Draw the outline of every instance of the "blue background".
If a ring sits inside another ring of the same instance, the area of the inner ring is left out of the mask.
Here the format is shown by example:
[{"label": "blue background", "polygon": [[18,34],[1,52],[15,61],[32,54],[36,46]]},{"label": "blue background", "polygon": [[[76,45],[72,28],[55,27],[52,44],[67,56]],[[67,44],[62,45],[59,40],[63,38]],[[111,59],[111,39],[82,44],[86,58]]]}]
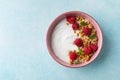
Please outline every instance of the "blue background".
[{"label": "blue background", "polygon": [[[120,0],[0,0],[0,80],[119,80],[120,78],[119,74],[120,72],[120,35],[120,4]],[[59,15],[67,11],[72,11],[70,10],[81,11],[86,12],[92,16],[97,20],[100,25],[103,32],[104,40],[103,47],[101,52],[98,58],[91,64],[85,67],[73,69],[74,68],[68,68],[60,65],[52,59],[52,58],[49,54],[46,47],[46,33],[49,26],[52,21]]]}]

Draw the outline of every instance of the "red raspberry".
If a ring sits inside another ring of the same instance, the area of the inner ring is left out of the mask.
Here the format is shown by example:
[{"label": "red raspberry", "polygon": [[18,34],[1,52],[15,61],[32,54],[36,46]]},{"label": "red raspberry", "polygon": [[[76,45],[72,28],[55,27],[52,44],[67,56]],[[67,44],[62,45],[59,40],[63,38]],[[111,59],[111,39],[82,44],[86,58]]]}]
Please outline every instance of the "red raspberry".
[{"label": "red raspberry", "polygon": [[75,24],[74,22],[72,26],[73,30],[75,30],[79,29],[79,24],[75,22]]},{"label": "red raspberry", "polygon": [[89,36],[91,33],[91,29],[87,27],[85,27],[83,31],[84,35]]},{"label": "red raspberry", "polygon": [[65,19],[71,24],[75,23],[75,16],[69,16]]},{"label": "red raspberry", "polygon": [[72,52],[71,50],[70,55],[71,56],[69,56],[71,60],[76,60],[77,58],[77,56],[76,52]]},{"label": "red raspberry", "polygon": [[84,47],[84,51],[86,55],[88,55],[92,52],[90,47],[88,46],[86,47]]},{"label": "red raspberry", "polygon": [[74,41],[74,44],[79,47],[80,47],[84,44],[83,43],[82,39],[78,38]]},{"label": "red raspberry", "polygon": [[91,44],[90,46],[92,50],[92,52],[95,52],[98,48],[99,47],[95,44]]}]

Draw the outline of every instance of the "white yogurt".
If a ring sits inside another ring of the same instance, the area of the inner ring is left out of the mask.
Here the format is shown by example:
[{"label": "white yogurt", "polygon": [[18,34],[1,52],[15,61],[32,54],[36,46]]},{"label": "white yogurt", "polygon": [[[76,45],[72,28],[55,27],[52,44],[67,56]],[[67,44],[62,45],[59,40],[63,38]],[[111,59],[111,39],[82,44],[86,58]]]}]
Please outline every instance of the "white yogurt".
[{"label": "white yogurt", "polygon": [[52,40],[51,43],[52,41],[52,46],[53,50],[56,55],[57,56],[62,60],[69,63],[69,54],[68,56],[69,51],[73,50],[77,50],[77,46],[73,45],[74,40],[78,37],[77,36],[76,37],[72,28],[72,25],[67,25],[66,23],[66,19],[64,19],[58,23],[53,32],[52,36]]}]

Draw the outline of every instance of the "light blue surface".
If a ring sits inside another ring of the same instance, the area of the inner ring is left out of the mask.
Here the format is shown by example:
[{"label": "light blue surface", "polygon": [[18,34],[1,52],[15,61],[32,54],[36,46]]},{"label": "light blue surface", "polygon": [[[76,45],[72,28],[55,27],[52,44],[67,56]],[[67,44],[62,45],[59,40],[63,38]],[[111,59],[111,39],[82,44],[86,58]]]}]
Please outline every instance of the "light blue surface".
[{"label": "light blue surface", "polygon": [[[119,73],[120,75],[120,9],[120,0],[0,0],[0,80],[119,80],[120,78]],[[81,68],[74,69],[65,67],[60,65],[52,59],[47,50],[45,41],[46,37],[46,32],[50,24],[54,19],[56,17],[60,14],[67,11],[71,11],[69,10],[79,10],[87,13],[94,17],[97,20],[101,27],[103,32],[104,39],[104,43],[103,48],[99,57],[91,64],[85,67]]]}]

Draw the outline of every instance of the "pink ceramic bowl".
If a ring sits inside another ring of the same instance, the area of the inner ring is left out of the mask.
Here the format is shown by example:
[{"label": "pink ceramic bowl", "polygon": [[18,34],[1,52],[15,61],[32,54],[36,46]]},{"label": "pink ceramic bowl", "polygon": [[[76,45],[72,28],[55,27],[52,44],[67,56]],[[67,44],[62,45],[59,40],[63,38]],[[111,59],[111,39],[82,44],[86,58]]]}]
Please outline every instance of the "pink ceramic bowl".
[{"label": "pink ceramic bowl", "polygon": [[[96,21],[94,20],[96,19],[94,19],[90,16],[87,14],[83,12],[77,11],[69,11],[71,12],[66,12],[58,16],[51,24],[48,29],[46,37],[46,42],[48,50],[50,54],[53,58],[53,59],[62,65],[67,67],[76,68],[88,65],[89,64],[95,60],[99,54],[101,50],[103,42],[102,32],[101,31],[100,27]],[[89,61],[83,64],[70,64],[63,61],[56,56],[52,48],[51,43],[51,36],[53,31],[56,26],[62,19],[66,18],[66,16],[72,16],[70,15],[78,16],[79,15],[87,19],[93,24],[95,29],[97,30],[98,42],[98,48],[96,52],[94,54]]]}]

